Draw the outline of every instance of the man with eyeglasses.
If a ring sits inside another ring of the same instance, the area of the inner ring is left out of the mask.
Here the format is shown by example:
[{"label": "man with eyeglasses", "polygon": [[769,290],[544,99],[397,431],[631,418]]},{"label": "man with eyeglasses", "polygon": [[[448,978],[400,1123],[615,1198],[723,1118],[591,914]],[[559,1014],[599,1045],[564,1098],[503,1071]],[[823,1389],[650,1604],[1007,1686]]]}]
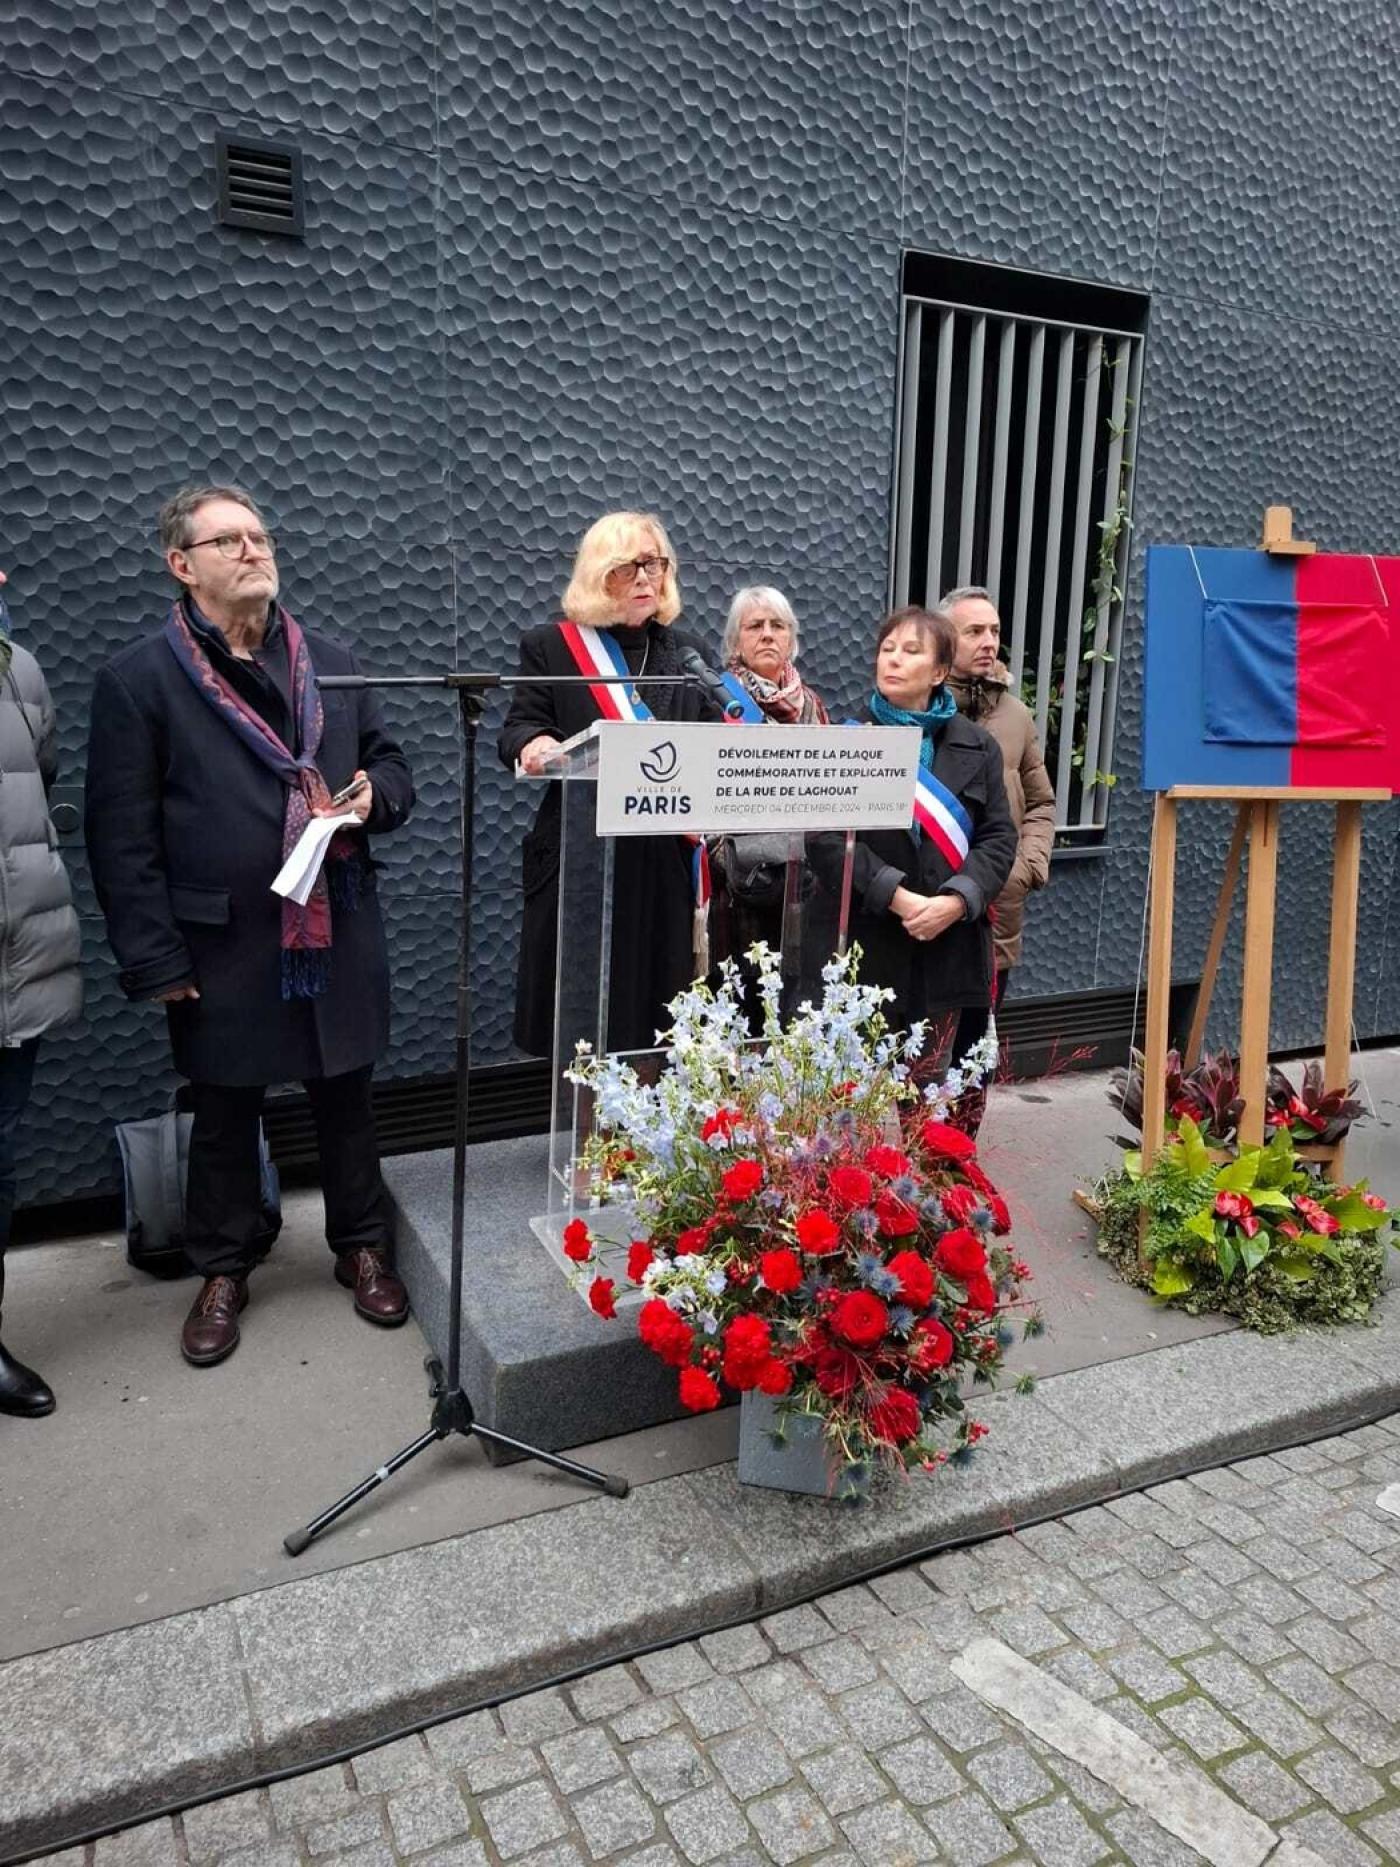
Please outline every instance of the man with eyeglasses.
[{"label": "man with eyeglasses", "polygon": [[[236,1349],[262,1222],[257,1126],[267,1086],[300,1080],[312,1104],[334,1273],[366,1320],[392,1326],[407,1319],[407,1295],[393,1268],[389,1210],[379,1168],[370,1097],[372,1067],[388,1041],[388,957],[365,836],[399,828],[414,802],[409,766],[385,729],[373,691],[319,691],[316,676],[356,671],[352,652],[299,624],[281,604],[274,541],[250,496],[232,485],[185,487],[161,508],[160,542],[179,593],[161,629],[121,653],[100,672],[94,690],[86,785],[87,845],[95,884],[126,996],[165,1005],[176,1070],[189,1079],[193,1116],[186,1193],[186,1254],[204,1282],[181,1332],[181,1353],[197,1367],[219,1363]],[[306,905],[273,894],[270,883],[313,816],[352,815],[358,823],[337,833]]]}]

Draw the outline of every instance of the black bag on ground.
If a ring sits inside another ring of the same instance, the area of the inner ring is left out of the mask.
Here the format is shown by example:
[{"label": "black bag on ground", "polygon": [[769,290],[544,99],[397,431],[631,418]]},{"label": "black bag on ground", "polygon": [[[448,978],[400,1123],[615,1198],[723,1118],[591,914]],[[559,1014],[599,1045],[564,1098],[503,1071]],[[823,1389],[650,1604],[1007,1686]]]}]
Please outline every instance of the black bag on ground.
[{"label": "black bag on ground", "polygon": [[[137,1268],[160,1277],[176,1277],[192,1273],[184,1251],[185,1189],[192,1115],[172,1109],[157,1117],[116,1124],[116,1137],[122,1164],[128,1262]],[[259,1128],[259,1160],[262,1215],[256,1242],[259,1259],[269,1252],[281,1229],[280,1182],[260,1123]]]}]

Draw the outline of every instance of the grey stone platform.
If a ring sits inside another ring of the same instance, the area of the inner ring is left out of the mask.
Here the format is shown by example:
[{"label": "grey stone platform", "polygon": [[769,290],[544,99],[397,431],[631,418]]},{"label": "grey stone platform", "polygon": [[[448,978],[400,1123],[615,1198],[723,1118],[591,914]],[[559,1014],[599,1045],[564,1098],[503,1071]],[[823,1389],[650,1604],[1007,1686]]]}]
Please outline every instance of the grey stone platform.
[{"label": "grey stone platform", "polygon": [[337,1747],[376,1742],[406,1723],[526,1690],[562,1673],[607,1663],[637,1646],[693,1636],[718,1622],[748,1618],[955,1541],[995,1534],[1162,1478],[1362,1424],[1400,1409],[1400,1290],[1387,1291],[1376,1327],[1267,1340],[1229,1332],[1050,1377],[1031,1399],[1002,1394],[977,1405],[993,1432],[970,1467],[885,1487],[869,1508],[847,1511],[817,1500],[740,1488],[732,1464],[653,1482],[623,1501],[599,1498],[261,1591],[227,1602],[0,1665],[0,1860],[27,1849],[57,1849],[86,1829],[116,1824],[177,1800],[200,1800],[253,1774],[308,1763]]},{"label": "grey stone platform", "polygon": [[[632,1317],[606,1323],[588,1310],[529,1226],[545,1202],[547,1136],[479,1145],[469,1150],[463,1309],[463,1378],[481,1423],[548,1450],[577,1446],[678,1418],[674,1372],[665,1368],[639,1343]],[[395,1208],[398,1262],[420,1328],[438,1355],[445,1360],[449,1334],[451,1155],[438,1151],[386,1160],[383,1173]]]}]

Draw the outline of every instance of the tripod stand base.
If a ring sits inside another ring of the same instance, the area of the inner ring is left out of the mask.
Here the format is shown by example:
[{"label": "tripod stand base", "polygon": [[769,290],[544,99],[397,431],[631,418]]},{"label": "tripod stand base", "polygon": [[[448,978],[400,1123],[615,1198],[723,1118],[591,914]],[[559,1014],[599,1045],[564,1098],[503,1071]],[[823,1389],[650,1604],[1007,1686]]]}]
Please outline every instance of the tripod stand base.
[{"label": "tripod stand base", "polygon": [[428,1447],[454,1434],[478,1438],[486,1449],[494,1447],[547,1465],[620,1500],[630,1494],[629,1482],[483,1426],[476,1421],[469,1398],[461,1386],[449,1390],[441,1363],[431,1356],[424,1363],[430,1378],[430,1392],[434,1401],[429,1429],[394,1455],[303,1528],[290,1532],[282,1541],[288,1556],[300,1556],[324,1531]]}]

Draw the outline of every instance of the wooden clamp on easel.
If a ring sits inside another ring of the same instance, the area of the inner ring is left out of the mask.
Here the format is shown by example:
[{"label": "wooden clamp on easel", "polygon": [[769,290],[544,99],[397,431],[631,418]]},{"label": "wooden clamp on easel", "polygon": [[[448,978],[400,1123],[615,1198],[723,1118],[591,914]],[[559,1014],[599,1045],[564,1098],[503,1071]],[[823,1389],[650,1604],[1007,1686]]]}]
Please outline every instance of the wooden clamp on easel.
[{"label": "wooden clamp on easel", "polygon": [[[1390,789],[1363,787],[1177,785],[1156,794],[1152,834],[1143,1073],[1142,1163],[1148,1167],[1164,1142],[1167,1111],[1165,1106],[1178,806],[1185,801],[1224,801],[1236,804],[1236,817],[1183,1060],[1188,1069],[1198,1063],[1241,866],[1248,852],[1240,1042],[1240,1089],[1244,1104],[1237,1128],[1241,1148],[1264,1144],[1280,807],[1291,802],[1330,802],[1336,807],[1323,1068],[1326,1090],[1345,1090],[1349,1080],[1356,949],[1363,802],[1390,800]],[[1275,556],[1311,556],[1317,546],[1292,537],[1292,512],[1286,507],[1267,508],[1261,548]],[[1325,1162],[1334,1178],[1343,1172],[1344,1141],[1331,1144],[1303,1143],[1296,1149],[1302,1157]]]}]

